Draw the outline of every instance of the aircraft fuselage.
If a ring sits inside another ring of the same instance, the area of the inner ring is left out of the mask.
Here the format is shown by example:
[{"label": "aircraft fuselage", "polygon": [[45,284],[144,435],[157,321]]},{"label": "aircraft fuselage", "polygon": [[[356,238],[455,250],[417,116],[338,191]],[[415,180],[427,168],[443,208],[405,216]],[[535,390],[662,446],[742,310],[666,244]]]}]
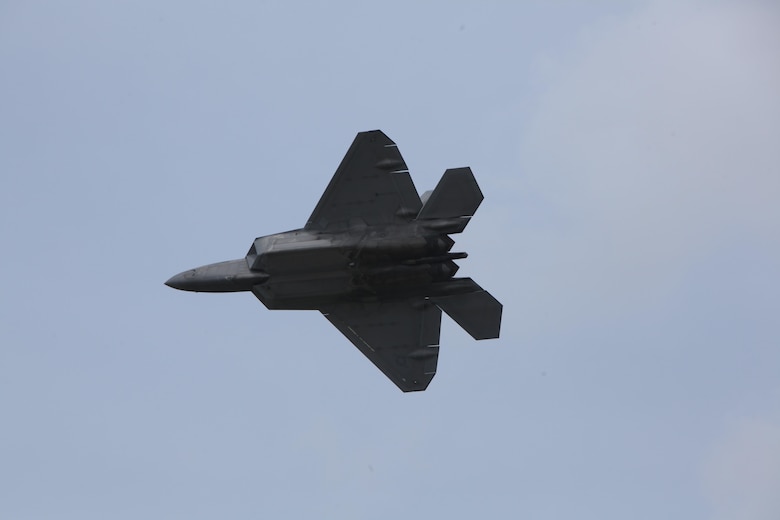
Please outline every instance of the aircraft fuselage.
[{"label": "aircraft fuselage", "polygon": [[318,309],[324,303],[346,299],[362,299],[398,295],[425,294],[430,291],[430,285],[451,279],[459,268],[452,260],[465,257],[466,253],[448,253],[454,241],[445,234],[431,228],[430,221],[424,226],[412,221],[408,224],[354,229],[342,232],[323,232],[301,229],[259,237],[253,243],[245,258],[206,265],[180,273],[165,283],[177,289],[200,292],[226,292],[251,291],[270,309]]}]

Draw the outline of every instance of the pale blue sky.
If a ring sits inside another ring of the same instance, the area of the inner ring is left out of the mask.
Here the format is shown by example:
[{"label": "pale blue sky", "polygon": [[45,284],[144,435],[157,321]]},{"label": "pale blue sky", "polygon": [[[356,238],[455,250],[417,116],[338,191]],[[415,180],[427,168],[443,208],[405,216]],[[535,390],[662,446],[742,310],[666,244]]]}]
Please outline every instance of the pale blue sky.
[{"label": "pale blue sky", "polygon": [[[780,519],[780,178],[780,9],[772,2],[333,2],[5,2],[0,5],[0,197],[3,285],[0,307],[0,519],[326,518]],[[185,268],[244,255],[254,237],[303,226],[355,133],[380,128],[399,144],[420,193],[432,187],[446,168],[471,165],[487,199],[455,247],[471,254],[461,267],[505,305],[502,339],[477,343],[445,317],[438,374],[426,393],[402,394],[317,312],[268,311],[251,294],[205,295],[172,291],[162,282]]]}]

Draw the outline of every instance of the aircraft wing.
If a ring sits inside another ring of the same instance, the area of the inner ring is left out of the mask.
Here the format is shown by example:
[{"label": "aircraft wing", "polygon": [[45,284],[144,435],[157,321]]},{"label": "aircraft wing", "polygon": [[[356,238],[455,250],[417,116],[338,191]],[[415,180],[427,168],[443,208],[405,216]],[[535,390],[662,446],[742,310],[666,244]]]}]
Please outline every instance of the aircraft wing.
[{"label": "aircraft wing", "polygon": [[404,392],[425,390],[435,374],[438,359],[441,310],[423,298],[374,302],[346,302],[333,305],[320,311],[334,325],[389,378]]},{"label": "aircraft wing", "polygon": [[381,225],[405,222],[417,215],[422,205],[405,163],[395,143],[379,130],[358,133],[306,224],[304,229],[327,230],[334,231],[347,229],[353,225]]}]

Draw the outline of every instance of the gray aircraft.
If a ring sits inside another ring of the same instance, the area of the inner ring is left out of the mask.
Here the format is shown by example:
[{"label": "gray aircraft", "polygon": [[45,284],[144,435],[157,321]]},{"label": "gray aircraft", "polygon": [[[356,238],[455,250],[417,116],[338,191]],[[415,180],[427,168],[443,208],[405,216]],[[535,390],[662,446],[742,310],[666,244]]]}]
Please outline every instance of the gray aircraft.
[{"label": "gray aircraft", "polygon": [[435,189],[419,197],[398,147],[381,130],[358,133],[304,228],[256,238],[245,257],[185,271],[169,279],[165,285],[186,291],[217,292],[251,291],[268,309],[317,309],[404,392],[425,390],[436,373],[442,310],[477,340],[499,337],[502,305],[470,278],[454,278],[458,266],[453,262],[468,255],[450,251],[455,241],[447,235],[463,232],[484,197],[469,167],[446,170]]}]

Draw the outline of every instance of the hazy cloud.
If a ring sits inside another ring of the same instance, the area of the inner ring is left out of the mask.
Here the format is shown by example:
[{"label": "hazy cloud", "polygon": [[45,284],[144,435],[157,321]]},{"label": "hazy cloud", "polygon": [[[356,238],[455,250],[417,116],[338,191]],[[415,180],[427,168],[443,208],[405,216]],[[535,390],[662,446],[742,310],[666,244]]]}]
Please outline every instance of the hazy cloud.
[{"label": "hazy cloud", "polygon": [[718,520],[746,519],[757,520],[774,520],[780,517],[780,434],[780,421],[765,419],[747,419],[739,422],[717,440],[705,465],[704,481],[712,507],[713,519]]},{"label": "hazy cloud", "polygon": [[[538,198],[521,202],[547,209],[547,222],[517,220],[530,241],[524,245],[523,256],[542,270],[542,263],[553,266],[538,286],[557,287],[568,294],[597,295],[599,312],[611,312],[624,305],[651,303],[667,296],[701,257],[730,246],[735,240],[754,240],[774,256],[780,253],[780,243],[775,224],[780,218],[780,150],[775,143],[780,130],[780,64],[775,55],[780,45],[778,8],[758,4],[660,3],[625,17],[608,19],[584,33],[577,48],[553,63],[546,57],[542,70],[548,84],[521,139],[521,178],[506,178],[509,187]],[[570,302],[580,306],[584,303],[575,296]]]}]

